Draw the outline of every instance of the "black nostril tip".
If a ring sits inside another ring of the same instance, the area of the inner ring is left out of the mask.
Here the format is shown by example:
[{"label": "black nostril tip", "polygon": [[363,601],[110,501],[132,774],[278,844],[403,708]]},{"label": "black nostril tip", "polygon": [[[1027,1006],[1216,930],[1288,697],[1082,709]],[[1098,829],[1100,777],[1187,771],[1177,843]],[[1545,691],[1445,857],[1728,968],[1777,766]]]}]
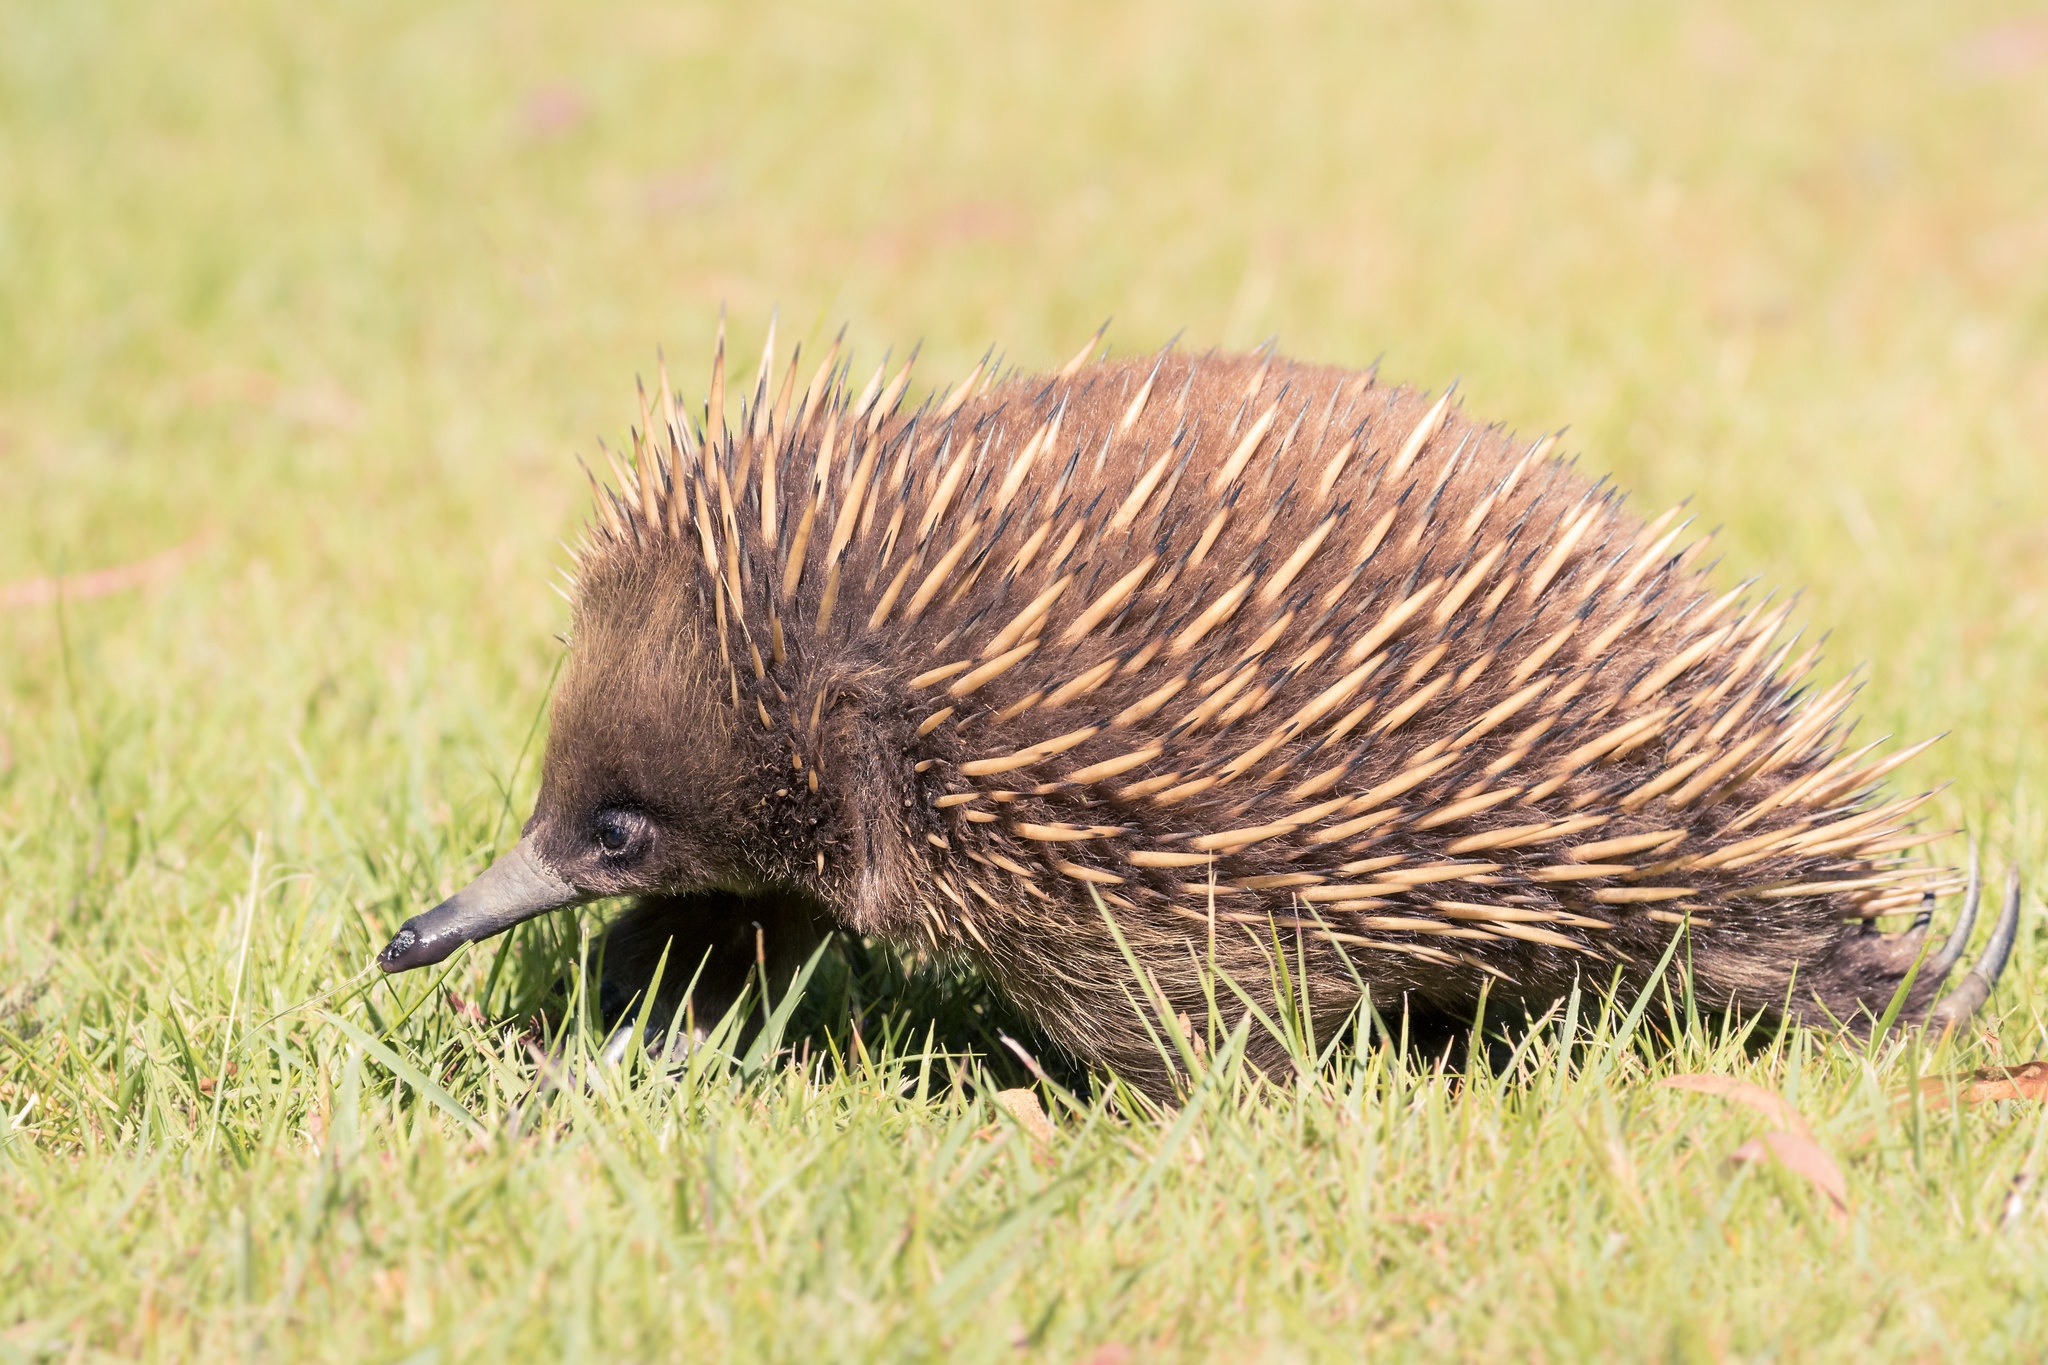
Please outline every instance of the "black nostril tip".
[{"label": "black nostril tip", "polygon": [[400,930],[379,954],[379,962],[388,970],[398,966],[401,961],[411,950],[417,941],[417,934],[411,927],[405,927]]}]

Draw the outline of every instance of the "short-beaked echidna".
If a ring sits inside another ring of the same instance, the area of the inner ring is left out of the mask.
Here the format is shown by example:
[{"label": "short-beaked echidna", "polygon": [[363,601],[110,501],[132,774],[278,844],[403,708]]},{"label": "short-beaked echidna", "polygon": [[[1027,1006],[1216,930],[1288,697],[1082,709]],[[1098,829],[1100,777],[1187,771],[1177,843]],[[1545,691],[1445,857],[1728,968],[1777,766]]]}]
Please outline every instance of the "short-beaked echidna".
[{"label": "short-beaked echidna", "polygon": [[[1675,510],[1644,524],[1608,486],[1438,397],[1260,353],[1091,359],[1092,347],[1054,376],[997,376],[989,366],[904,412],[909,365],[852,393],[834,350],[801,391],[794,359],[778,384],[771,358],[728,423],[722,333],[701,429],[662,385],[576,554],[572,637],[535,811],[520,842],[465,891],[406,924],[380,957],[387,971],[416,967],[537,913],[605,896],[645,898],[611,936],[607,973],[630,992],[666,946],[679,981],[710,953],[701,991],[733,990],[756,961],[757,929],[784,961],[836,926],[969,961],[1076,1056],[1151,1084],[1163,1078],[1118,933],[1173,1010],[1205,1014],[1210,967],[1268,991],[1284,952],[1295,995],[1327,1026],[1370,995],[1468,1017],[1481,992],[1539,1010],[1579,982],[1643,990],[1673,941],[1700,1006],[1866,1027],[1912,972],[1903,1016],[1952,1023],[1982,1003],[2008,952],[2019,909],[2016,883],[1978,967],[1936,1002],[1971,928],[1975,892],[1945,947],[1925,953],[1926,905],[1959,879],[1906,859],[1918,797],[1885,798],[1878,781],[1910,755],[1844,751],[1849,684],[1804,686],[1814,655],[1781,638],[1789,607],[1710,589]],[[1881,917],[1918,913],[1908,933],[1874,933]]]}]

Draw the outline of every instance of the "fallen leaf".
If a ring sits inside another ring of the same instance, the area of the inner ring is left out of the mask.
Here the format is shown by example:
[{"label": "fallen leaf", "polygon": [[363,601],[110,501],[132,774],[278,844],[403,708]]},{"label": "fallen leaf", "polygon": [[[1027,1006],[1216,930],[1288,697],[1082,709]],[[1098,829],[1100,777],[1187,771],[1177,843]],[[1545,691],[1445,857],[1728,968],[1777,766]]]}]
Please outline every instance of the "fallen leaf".
[{"label": "fallen leaf", "polygon": [[[1923,1101],[1930,1109],[1948,1108],[1952,1094],[1966,1104],[1979,1104],[2002,1100],[2048,1101],[2048,1060],[2037,1060],[2018,1066],[2001,1066],[1982,1068],[1963,1077],[1938,1076],[1925,1078],[1918,1084]],[[1911,1096],[1906,1094],[1900,1100],[1909,1100]]]},{"label": "fallen leaf", "polygon": [[1758,1163],[1774,1158],[1782,1167],[1803,1178],[1827,1196],[1837,1216],[1845,1216],[1848,1210],[1847,1187],[1842,1171],[1833,1158],[1809,1137],[1788,1131],[1772,1130],[1742,1145],[1728,1158],[1735,1163]]},{"label": "fallen leaf", "polygon": [[1037,1143],[1050,1144],[1056,1133],[1041,1106],[1036,1092],[1027,1088],[1000,1090],[994,1097],[996,1103],[1009,1114]]},{"label": "fallen leaf", "polygon": [[1811,1141],[1813,1131],[1804,1116],[1780,1095],[1756,1084],[1733,1077],[1705,1074],[1684,1074],[1656,1082],[1657,1087],[1678,1089],[1711,1095],[1743,1104],[1765,1115],[1781,1129]]}]

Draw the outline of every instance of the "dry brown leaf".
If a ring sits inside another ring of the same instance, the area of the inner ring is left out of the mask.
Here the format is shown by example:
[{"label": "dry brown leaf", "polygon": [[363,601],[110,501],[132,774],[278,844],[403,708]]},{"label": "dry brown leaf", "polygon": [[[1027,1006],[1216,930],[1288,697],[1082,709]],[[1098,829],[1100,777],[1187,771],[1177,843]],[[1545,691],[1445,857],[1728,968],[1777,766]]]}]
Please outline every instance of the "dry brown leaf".
[{"label": "dry brown leaf", "polygon": [[1051,1144],[1055,1135],[1055,1130],[1042,1108],[1035,1091],[1027,1088],[1000,1090],[994,1097],[996,1103],[1011,1115],[1034,1141],[1043,1144]]},{"label": "dry brown leaf", "polygon": [[1744,1144],[1729,1157],[1735,1163],[1750,1163],[1773,1159],[1786,1169],[1803,1178],[1827,1196],[1837,1216],[1847,1215],[1848,1207],[1846,1180],[1840,1168],[1830,1155],[1808,1136],[1780,1130],[1772,1130]]},{"label": "dry brown leaf", "polygon": [[[1935,1076],[1923,1079],[1918,1085],[1924,1104],[1931,1109],[1948,1108],[1952,1094],[1966,1104],[1979,1104],[2002,1100],[2048,1101],[2048,1060],[2036,1060],[2020,1066],[2002,1066],[1982,1068],[1964,1077]],[[1899,1098],[1910,1100],[1910,1093]]]},{"label": "dry brown leaf", "polygon": [[1809,1123],[1801,1113],[1780,1095],[1756,1084],[1733,1077],[1695,1073],[1676,1076],[1656,1082],[1657,1087],[1679,1089],[1710,1095],[1740,1103],[1766,1116],[1780,1129],[1811,1141],[1813,1136]]}]

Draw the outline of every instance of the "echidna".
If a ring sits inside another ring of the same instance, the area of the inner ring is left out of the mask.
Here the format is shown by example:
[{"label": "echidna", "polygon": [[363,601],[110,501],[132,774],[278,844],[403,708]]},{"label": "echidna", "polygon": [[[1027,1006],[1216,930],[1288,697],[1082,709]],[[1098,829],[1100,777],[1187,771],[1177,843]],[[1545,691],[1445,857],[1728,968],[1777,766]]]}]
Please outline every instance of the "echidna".
[{"label": "echidna", "polygon": [[[1903,1017],[1947,1024],[1985,1000],[2015,937],[2017,881],[1977,967],[1937,1002],[1972,927],[1976,883],[1947,946],[1927,954],[1928,905],[1961,879],[1902,857],[1931,838],[1908,823],[1923,797],[1884,798],[1878,780],[1915,753],[1844,752],[1849,685],[1803,686],[1815,654],[1780,638],[1790,607],[1710,590],[1676,509],[1644,524],[1609,486],[1431,395],[1261,353],[1094,358],[1094,342],[1056,375],[999,377],[989,364],[907,413],[908,365],[851,393],[835,347],[801,392],[795,358],[776,386],[772,331],[751,396],[727,422],[723,326],[701,430],[662,386],[575,556],[573,630],[536,809],[521,840],[464,891],[403,926],[379,961],[405,971],[543,912],[608,896],[643,895],[607,949],[613,986],[638,990],[669,942],[673,981],[711,954],[700,992],[732,991],[755,964],[757,932],[786,960],[835,925],[969,962],[1079,1058],[1154,1085],[1163,1061],[1138,1017],[1126,943],[1172,1009],[1203,1015],[1210,968],[1270,990],[1280,953],[1319,1025],[1371,999],[1469,1016],[1481,992],[1539,1010],[1580,981],[1640,991],[1664,960],[1686,969],[1701,1007],[1865,1028],[1910,976]],[[1879,935],[1876,920],[1910,914],[1907,932]]]}]

